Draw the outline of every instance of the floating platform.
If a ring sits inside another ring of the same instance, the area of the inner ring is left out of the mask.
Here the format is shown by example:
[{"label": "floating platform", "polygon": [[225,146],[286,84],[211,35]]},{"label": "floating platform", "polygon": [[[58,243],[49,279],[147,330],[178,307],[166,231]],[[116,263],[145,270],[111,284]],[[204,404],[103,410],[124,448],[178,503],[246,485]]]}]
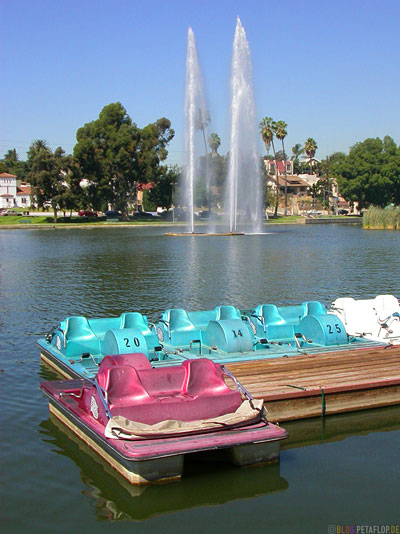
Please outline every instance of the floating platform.
[{"label": "floating platform", "polygon": [[344,351],[332,353],[325,353],[293,356],[289,358],[282,357],[265,360],[232,363],[225,365],[255,398],[262,398],[268,411],[268,418],[271,422],[292,420],[400,404],[400,346],[388,346]]},{"label": "floating platform", "polygon": [[164,236],[171,237],[197,237],[208,236],[206,237],[215,236],[242,236],[246,234],[243,232],[213,232],[209,233],[187,232],[167,232]]}]

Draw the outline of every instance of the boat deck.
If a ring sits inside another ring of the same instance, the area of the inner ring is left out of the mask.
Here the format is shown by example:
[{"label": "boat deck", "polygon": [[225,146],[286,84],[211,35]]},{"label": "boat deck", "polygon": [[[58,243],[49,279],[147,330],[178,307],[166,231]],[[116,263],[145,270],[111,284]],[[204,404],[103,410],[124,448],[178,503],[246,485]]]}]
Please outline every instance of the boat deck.
[{"label": "boat deck", "polygon": [[312,354],[227,364],[226,366],[252,395],[257,398],[263,398],[268,411],[270,421],[282,421],[379,407],[400,404],[400,346],[387,346],[343,351],[332,353]]}]

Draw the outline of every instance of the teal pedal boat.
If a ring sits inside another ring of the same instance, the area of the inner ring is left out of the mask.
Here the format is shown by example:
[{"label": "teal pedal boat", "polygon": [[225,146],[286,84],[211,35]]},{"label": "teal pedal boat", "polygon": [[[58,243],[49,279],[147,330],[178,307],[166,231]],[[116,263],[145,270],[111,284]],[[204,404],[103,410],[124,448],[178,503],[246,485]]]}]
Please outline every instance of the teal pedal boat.
[{"label": "teal pedal boat", "polygon": [[277,306],[273,304],[261,304],[250,310],[242,310],[230,305],[220,305],[211,310],[189,311],[182,309],[168,309],[162,313],[157,323],[150,323],[146,316],[138,312],[124,312],[119,317],[97,318],[88,318],[81,316],[70,316],[65,319],[44,338],[37,341],[42,360],[63,376],[69,378],[93,378],[103,358],[108,355],[143,353],[154,367],[178,365],[187,360],[206,357],[219,364],[306,354],[311,354],[379,346],[385,344],[348,334],[340,318],[326,311],[326,307],[318,301],[308,301],[296,306]]}]

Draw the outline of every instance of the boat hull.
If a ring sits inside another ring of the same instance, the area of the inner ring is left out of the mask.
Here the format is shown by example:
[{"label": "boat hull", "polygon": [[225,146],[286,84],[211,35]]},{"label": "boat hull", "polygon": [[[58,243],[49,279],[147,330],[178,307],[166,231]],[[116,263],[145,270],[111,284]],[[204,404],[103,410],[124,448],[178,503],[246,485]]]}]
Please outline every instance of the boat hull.
[{"label": "boat hull", "polygon": [[48,396],[50,413],[55,417],[123,477],[134,485],[140,485],[171,481],[180,479],[184,471],[184,457],[189,454],[226,449],[228,458],[235,466],[241,466],[279,461],[280,449],[280,441],[288,436],[286,431],[270,423],[261,423],[244,428],[199,434],[192,436],[180,436],[163,439],[143,440],[134,442],[130,440],[108,439],[94,426],[83,420],[68,406],[68,402],[53,395],[42,384],[41,389]]}]

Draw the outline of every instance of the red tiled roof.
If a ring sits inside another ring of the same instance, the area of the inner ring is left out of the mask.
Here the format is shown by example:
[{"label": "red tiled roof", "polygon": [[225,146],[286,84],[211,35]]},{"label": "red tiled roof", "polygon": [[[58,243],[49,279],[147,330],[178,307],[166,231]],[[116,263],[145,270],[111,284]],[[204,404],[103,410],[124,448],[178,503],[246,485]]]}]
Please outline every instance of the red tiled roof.
[{"label": "red tiled roof", "polygon": [[137,191],[150,190],[153,188],[154,188],[154,183],[145,183],[141,184],[138,184],[137,189],[139,190]]},{"label": "red tiled roof", "polygon": [[14,198],[14,195],[6,194],[2,194],[4,195],[0,195],[0,197],[5,198]]},{"label": "red tiled roof", "polygon": [[22,195],[27,196],[27,195],[29,196],[31,192],[31,187],[29,186],[24,186],[20,185],[22,186],[17,187],[17,195],[24,196]]},{"label": "red tiled roof", "polygon": [[0,178],[16,178],[16,175],[14,175],[4,172],[5,173],[0,173]]}]

